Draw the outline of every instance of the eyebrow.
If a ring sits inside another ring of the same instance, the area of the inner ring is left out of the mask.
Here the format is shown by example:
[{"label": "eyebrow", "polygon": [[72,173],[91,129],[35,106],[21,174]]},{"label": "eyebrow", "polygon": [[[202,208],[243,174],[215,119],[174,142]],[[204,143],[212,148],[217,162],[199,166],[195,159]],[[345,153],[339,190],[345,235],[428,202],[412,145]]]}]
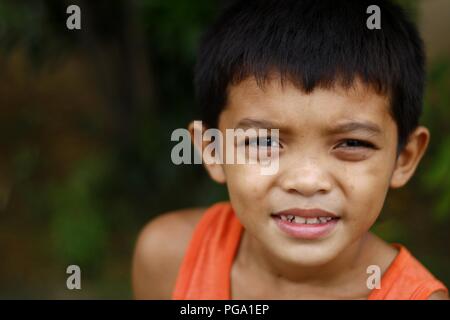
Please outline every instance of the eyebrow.
[{"label": "eyebrow", "polygon": [[[372,122],[368,121],[348,121],[343,123],[338,124],[328,129],[327,131],[332,134],[339,134],[352,132],[357,131],[364,131],[374,135],[382,134],[382,131],[378,125]],[[253,128],[259,128],[270,129],[277,128],[281,129],[282,126],[271,121],[248,118],[244,118],[238,122],[235,128],[240,128],[244,129]]]},{"label": "eyebrow", "polygon": [[241,120],[240,120],[236,126],[235,128],[241,128],[245,129],[250,128],[260,128],[269,129],[280,128],[280,126],[275,123],[271,122],[272,121],[253,119],[249,118],[245,118]]},{"label": "eyebrow", "polygon": [[346,133],[357,131],[365,131],[374,135],[381,134],[382,131],[378,125],[372,122],[366,121],[349,121],[351,122],[347,122],[339,124],[329,129],[329,132],[333,134]]}]

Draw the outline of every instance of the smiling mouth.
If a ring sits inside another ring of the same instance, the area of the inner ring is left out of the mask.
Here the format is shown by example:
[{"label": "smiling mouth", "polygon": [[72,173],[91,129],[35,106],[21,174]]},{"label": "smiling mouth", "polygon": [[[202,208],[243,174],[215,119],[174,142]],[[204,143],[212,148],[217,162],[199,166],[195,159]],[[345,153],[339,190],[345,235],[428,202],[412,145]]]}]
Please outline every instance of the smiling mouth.
[{"label": "smiling mouth", "polygon": [[335,228],[341,217],[333,213],[319,209],[296,209],[296,208],[278,212],[271,215],[279,229],[285,234],[295,238],[306,239],[310,240],[322,238],[330,234]]},{"label": "smiling mouth", "polygon": [[302,209],[295,208],[291,209],[285,210],[272,214],[271,216],[279,219],[293,223],[302,224],[324,224],[333,220],[339,219],[338,215],[331,212],[320,209]]},{"label": "smiling mouth", "polygon": [[340,218],[336,217],[323,216],[311,217],[306,217],[291,215],[276,215],[272,214],[273,218],[278,219],[292,223],[301,224],[312,225],[321,224],[325,224],[333,220],[337,220]]}]

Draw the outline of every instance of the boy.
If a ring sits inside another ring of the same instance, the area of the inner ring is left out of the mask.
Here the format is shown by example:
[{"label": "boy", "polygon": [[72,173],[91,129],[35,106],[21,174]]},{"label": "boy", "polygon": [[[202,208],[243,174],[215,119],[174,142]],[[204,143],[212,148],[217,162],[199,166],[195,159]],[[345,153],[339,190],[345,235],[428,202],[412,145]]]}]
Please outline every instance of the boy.
[{"label": "boy", "polygon": [[[416,30],[399,8],[389,1],[339,0],[283,0],[245,1],[236,2],[226,9],[202,40],[195,72],[195,81],[199,102],[203,110],[202,126],[189,125],[190,135],[203,134],[207,128],[217,128],[225,135],[226,129],[278,129],[278,135],[258,134],[221,142],[223,154],[231,151],[224,146],[229,145],[249,157],[249,150],[260,149],[278,154],[276,173],[262,176],[259,162],[238,164],[207,161],[205,166],[212,179],[227,186],[230,201],[216,204],[207,209],[190,209],[164,214],[150,222],[138,237],[133,264],[133,285],[136,298],[161,299],[448,299],[448,290],[436,279],[401,244],[388,244],[369,231],[381,211],[388,189],[402,187],[411,178],[428,145],[429,131],[418,123],[422,105],[425,61],[422,42]],[[369,29],[367,8],[374,3],[381,9],[381,29]],[[201,153],[210,143],[193,139],[196,147]]]}]

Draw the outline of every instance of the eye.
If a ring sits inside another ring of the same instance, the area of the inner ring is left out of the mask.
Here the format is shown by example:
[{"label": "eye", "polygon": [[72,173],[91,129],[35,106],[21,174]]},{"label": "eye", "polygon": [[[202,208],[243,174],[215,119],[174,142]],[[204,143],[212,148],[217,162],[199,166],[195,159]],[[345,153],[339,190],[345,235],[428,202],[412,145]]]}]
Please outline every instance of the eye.
[{"label": "eye", "polygon": [[375,149],[375,145],[367,141],[360,140],[356,139],[346,139],[337,145],[337,147],[341,147],[349,149],[362,148],[366,148]]},{"label": "eye", "polygon": [[249,138],[245,140],[245,145],[247,146],[260,147],[271,148],[280,147],[279,141],[277,139],[270,137],[256,137],[254,138]]}]

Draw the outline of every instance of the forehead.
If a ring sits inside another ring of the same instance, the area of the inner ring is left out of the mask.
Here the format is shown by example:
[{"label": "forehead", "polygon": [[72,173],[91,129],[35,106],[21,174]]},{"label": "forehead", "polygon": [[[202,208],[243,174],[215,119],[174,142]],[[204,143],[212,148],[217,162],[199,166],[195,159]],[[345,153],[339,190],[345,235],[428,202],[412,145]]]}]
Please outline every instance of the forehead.
[{"label": "forehead", "polygon": [[291,83],[287,81],[282,84],[279,78],[273,77],[262,85],[258,85],[254,77],[250,77],[241,82],[229,87],[227,105],[220,116],[219,123],[228,127],[234,125],[243,118],[269,119],[283,126],[296,126],[307,123],[309,125],[331,125],[342,120],[356,120],[376,123],[382,127],[393,123],[389,105],[389,97],[379,94],[369,86],[364,85],[361,81],[357,80],[348,88],[337,86],[329,89],[317,88],[310,93],[306,93]]}]

